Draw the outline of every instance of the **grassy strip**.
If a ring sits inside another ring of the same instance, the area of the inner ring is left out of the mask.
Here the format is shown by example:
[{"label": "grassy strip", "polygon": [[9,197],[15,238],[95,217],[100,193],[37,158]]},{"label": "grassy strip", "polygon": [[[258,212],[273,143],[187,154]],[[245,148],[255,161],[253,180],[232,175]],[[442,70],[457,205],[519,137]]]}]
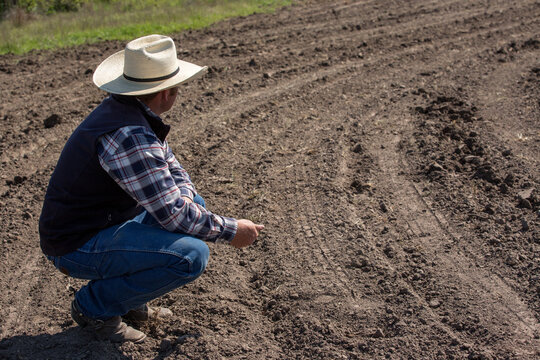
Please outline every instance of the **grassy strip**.
[{"label": "grassy strip", "polygon": [[169,34],[188,29],[199,29],[226,18],[248,15],[259,12],[270,12],[280,7],[291,4],[291,0],[232,0],[228,1],[204,0],[111,0],[107,1],[92,1],[85,3],[79,11],[75,12],[46,15],[36,15],[16,27],[8,18],[0,23],[0,54],[23,54],[34,49],[53,49],[97,42],[105,40],[127,40],[153,33]]}]

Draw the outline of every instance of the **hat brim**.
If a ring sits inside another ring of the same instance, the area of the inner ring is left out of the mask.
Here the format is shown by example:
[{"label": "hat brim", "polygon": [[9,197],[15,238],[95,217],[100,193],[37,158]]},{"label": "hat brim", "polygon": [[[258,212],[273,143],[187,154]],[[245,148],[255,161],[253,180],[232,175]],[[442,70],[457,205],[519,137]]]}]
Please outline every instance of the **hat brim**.
[{"label": "hat brim", "polygon": [[93,77],[93,81],[100,89],[113,94],[130,95],[132,96],[150,94],[176,86],[189,80],[193,80],[201,76],[209,69],[205,66],[203,67],[178,59],[179,72],[174,76],[166,80],[151,82],[140,82],[127,80],[123,75],[124,61],[124,49],[110,56],[100,64],[94,73]]}]

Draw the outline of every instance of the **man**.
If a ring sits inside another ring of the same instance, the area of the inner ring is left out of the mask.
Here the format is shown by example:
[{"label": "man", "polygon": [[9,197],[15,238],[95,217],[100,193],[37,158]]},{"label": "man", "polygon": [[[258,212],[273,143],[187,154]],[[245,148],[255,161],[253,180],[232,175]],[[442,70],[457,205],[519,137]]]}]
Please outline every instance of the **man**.
[{"label": "man", "polygon": [[208,69],[177,59],[175,44],[170,37],[151,35],[130,41],[126,48],[103,61],[95,71],[93,81],[99,88],[111,94],[79,125],[65,145],[49,183],[39,224],[42,250],[58,269],[69,276],[92,280],[77,292],[71,306],[71,315],[75,322],[100,338],[118,342],[128,341],[141,342],[147,335],[123,323],[122,318],[136,322],[145,321],[150,317],[171,315],[170,310],[147,307],[147,302],[196,279],[205,270],[210,250],[202,240],[228,244],[240,248],[252,244],[263,227],[245,219],[239,220],[214,214],[205,209],[204,201],[196,191],[188,175],[175,158],[165,139],[170,127],[162,122],[160,115],[172,108],[178,94],[178,85],[202,75]]}]

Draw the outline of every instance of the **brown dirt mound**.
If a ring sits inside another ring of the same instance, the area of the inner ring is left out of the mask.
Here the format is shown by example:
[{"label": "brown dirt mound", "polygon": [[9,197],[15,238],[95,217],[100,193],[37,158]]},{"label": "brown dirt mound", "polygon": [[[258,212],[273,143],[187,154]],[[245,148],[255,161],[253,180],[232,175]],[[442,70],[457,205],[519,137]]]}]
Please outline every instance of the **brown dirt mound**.
[{"label": "brown dirt mound", "polygon": [[142,345],[98,343],[75,326],[69,316],[70,287],[77,288],[83,283],[63,277],[40,254],[37,226],[44,191],[59,154],[70,132],[105,96],[91,83],[92,71],[108,55],[124,47],[117,41],[54,52],[38,52],[22,57],[0,56],[0,163],[0,235],[0,358],[130,359],[147,358],[345,359],[402,358],[534,359],[540,357],[540,161],[540,8],[537,1],[307,1],[269,15],[255,15],[223,22],[208,29],[175,35],[181,57],[211,66],[209,75],[184,87],[176,106],[165,118],[174,127],[168,140],[212,210],[225,215],[250,218],[267,226],[256,245],[241,251],[211,244],[211,261],[205,274],[195,282],[154,301],[175,311],[173,320],[146,326],[149,337]]}]

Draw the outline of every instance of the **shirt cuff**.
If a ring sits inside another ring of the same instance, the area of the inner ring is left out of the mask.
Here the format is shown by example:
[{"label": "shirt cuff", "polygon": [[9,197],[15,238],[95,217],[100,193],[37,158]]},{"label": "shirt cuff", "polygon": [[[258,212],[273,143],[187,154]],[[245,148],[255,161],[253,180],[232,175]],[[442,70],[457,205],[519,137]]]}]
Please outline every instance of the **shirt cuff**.
[{"label": "shirt cuff", "polygon": [[235,236],[237,231],[238,223],[236,219],[232,218],[224,217],[222,215],[223,223],[223,231],[222,233],[216,241],[216,243],[225,243],[227,244],[231,242]]},{"label": "shirt cuff", "polygon": [[186,197],[193,201],[194,196],[193,192],[189,189],[185,187],[182,187],[178,190],[180,190],[180,193],[181,197]]}]

